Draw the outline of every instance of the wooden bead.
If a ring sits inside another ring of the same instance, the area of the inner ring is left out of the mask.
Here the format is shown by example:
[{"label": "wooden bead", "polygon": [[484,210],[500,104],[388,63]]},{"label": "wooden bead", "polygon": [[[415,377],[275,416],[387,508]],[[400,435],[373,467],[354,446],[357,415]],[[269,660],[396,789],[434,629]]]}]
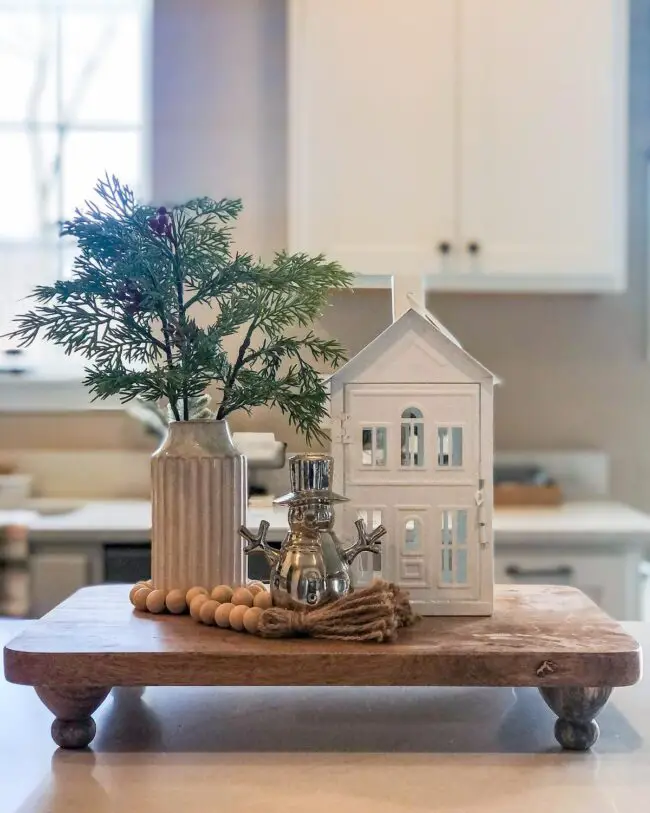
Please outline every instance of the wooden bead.
[{"label": "wooden bead", "polygon": [[202,604],[209,600],[206,594],[201,593],[194,596],[190,605],[190,614],[192,618],[198,621],[200,620],[200,615],[199,615]]},{"label": "wooden bead", "polygon": [[165,607],[166,592],[161,589],[157,589],[151,591],[147,597],[146,602],[146,607],[149,612],[154,613],[162,613]]},{"label": "wooden bead", "polygon": [[211,598],[221,603],[228,603],[232,601],[233,591],[231,587],[227,585],[219,585],[214,588],[211,593]]},{"label": "wooden bead", "polygon": [[253,607],[247,609],[243,617],[243,625],[247,632],[254,634],[257,633],[260,617],[263,612],[262,608],[257,607]]},{"label": "wooden bead", "polygon": [[272,598],[269,592],[264,591],[257,594],[254,599],[254,608],[268,609],[273,606],[272,602]]},{"label": "wooden bead", "polygon": [[180,614],[186,612],[187,606],[185,592],[179,589],[173,589],[167,594],[165,602],[168,611],[174,614]]},{"label": "wooden bead", "polygon": [[145,580],[144,583],[148,587],[153,589],[153,584],[152,579],[147,579],[149,580]]},{"label": "wooden bead", "polygon": [[229,617],[234,605],[230,603],[222,603],[217,608],[214,615],[214,618],[216,625],[222,628],[227,628],[230,626]]},{"label": "wooden bead", "polygon": [[254,598],[258,593],[263,592],[264,592],[264,588],[262,585],[256,584],[248,584],[247,588]]},{"label": "wooden bead", "polygon": [[130,602],[134,605],[135,603],[134,599],[137,592],[141,589],[147,586],[142,582],[137,582],[131,589],[129,593],[129,598]]},{"label": "wooden bead", "polygon": [[219,606],[219,602],[209,599],[202,603],[199,612],[199,620],[206,625],[215,625],[215,612]]},{"label": "wooden bead", "polygon": [[135,608],[140,611],[146,611],[146,602],[149,595],[152,591],[149,587],[141,587],[135,592],[133,602]]},{"label": "wooden bead", "polygon": [[203,594],[208,596],[208,592],[206,588],[197,586],[191,588],[187,591],[185,596],[187,605],[190,606],[194,598],[198,595]]},{"label": "wooden bead", "polygon": [[242,631],[244,628],[243,619],[245,614],[249,608],[248,606],[241,604],[243,605],[235,605],[230,613],[229,619],[230,627],[235,630]]},{"label": "wooden bead", "polygon": [[232,596],[231,602],[236,606],[239,605],[243,605],[249,607],[253,607],[253,596],[249,590],[245,588],[241,587],[235,590]]}]

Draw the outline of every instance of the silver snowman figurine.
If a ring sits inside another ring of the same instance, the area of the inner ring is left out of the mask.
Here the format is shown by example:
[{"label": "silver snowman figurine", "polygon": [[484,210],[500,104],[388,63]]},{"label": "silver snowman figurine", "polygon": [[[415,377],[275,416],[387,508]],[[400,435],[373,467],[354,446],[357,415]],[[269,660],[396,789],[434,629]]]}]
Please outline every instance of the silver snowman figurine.
[{"label": "silver snowman figurine", "polygon": [[278,552],[265,541],[270,524],[263,520],[256,535],[243,525],[239,530],[248,543],[244,548],[246,555],[260,548],[271,566],[270,587],[274,605],[294,609],[300,609],[317,607],[347,594],[351,587],[349,567],[362,551],[377,553],[381,551],[379,540],[387,531],[382,525],[367,534],[364,521],[359,518],[355,523],[358,540],[351,546],[344,549],[334,533],[334,504],[348,499],[331,491],[333,458],[320,454],[299,454],[289,460],[291,492],[275,500],[274,504],[288,506],[288,520],[290,528]]}]

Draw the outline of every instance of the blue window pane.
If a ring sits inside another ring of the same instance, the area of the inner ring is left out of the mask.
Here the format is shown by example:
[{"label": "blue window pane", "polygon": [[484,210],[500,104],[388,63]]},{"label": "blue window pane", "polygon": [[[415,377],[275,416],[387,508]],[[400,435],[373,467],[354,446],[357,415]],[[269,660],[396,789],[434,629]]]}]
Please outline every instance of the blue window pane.
[{"label": "blue window pane", "polygon": [[56,11],[51,4],[43,3],[41,8],[21,9],[22,0],[17,0],[10,8],[0,7],[0,123],[56,122],[56,56]]},{"label": "blue window pane", "polygon": [[463,431],[461,427],[451,427],[451,465],[458,467],[462,466],[463,444]]},{"label": "blue window pane", "polygon": [[461,509],[456,512],[456,545],[463,546],[467,544],[467,509]]},{"label": "blue window pane", "polygon": [[70,131],[65,138],[62,160],[63,202],[63,217],[72,216],[76,207],[92,196],[97,179],[104,176],[106,172],[117,175],[122,183],[129,185],[139,197],[141,193],[141,182],[143,161],[141,153],[142,139],[139,132],[102,132]]},{"label": "blue window pane", "polygon": [[456,563],[455,582],[458,584],[467,584],[467,549],[460,549],[456,551]]},{"label": "blue window pane", "polygon": [[413,407],[409,407],[402,411],[402,419],[410,419],[423,418],[422,413],[420,409]]},{"label": "blue window pane", "polygon": [[131,8],[119,9],[107,7],[102,8],[95,3],[66,11],[61,18],[61,85],[63,114],[70,125],[108,123],[126,125],[139,125],[142,119],[143,99],[143,75],[144,17],[136,1]]},{"label": "blue window pane", "polygon": [[441,550],[442,561],[441,574],[443,583],[450,584],[453,582],[452,550],[449,548]]},{"label": "blue window pane", "polygon": [[374,464],[378,466],[382,466],[386,465],[387,459],[387,431],[385,427],[377,427],[375,430],[375,447]]},{"label": "blue window pane", "polygon": [[402,466],[408,466],[410,462],[409,442],[410,436],[410,425],[402,423],[401,428],[401,456],[400,458]]},{"label": "blue window pane", "polygon": [[56,204],[59,189],[57,147],[57,138],[54,132],[35,131],[31,132],[7,131],[0,130],[0,178],[4,192],[0,197],[0,239],[31,240],[51,239],[55,244],[58,234],[58,210]]},{"label": "blue window pane", "polygon": [[442,521],[442,525],[441,527],[442,533],[441,537],[443,546],[451,546],[453,541],[452,534],[453,534],[452,523],[452,512],[445,510],[441,511]]}]

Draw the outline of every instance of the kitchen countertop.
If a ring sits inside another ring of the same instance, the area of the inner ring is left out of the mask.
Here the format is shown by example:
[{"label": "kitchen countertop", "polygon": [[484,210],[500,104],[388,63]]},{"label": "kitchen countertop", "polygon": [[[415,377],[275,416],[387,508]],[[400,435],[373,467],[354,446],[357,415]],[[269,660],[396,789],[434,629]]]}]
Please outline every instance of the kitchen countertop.
[{"label": "kitchen countertop", "polygon": [[[496,508],[494,514],[495,544],[544,542],[545,544],[579,542],[611,544],[613,539],[650,548],[650,516],[623,504],[614,502],[569,502],[557,508]],[[148,539],[150,531],[150,503],[144,500],[96,501],[81,503],[49,500],[45,501],[34,501],[34,509],[19,511],[0,510],[0,527],[9,524],[23,524],[28,527],[30,540],[37,543],[56,542],[141,542]],[[249,508],[248,525],[255,528],[263,518],[271,523],[271,534],[280,535],[286,531],[286,508]]]},{"label": "kitchen countertop", "polygon": [[[96,714],[98,733],[90,752],[58,752],[48,735],[52,716],[29,687],[8,684],[0,676],[0,707],[4,711],[0,734],[0,796],[2,813],[111,813],[125,810],[176,813],[180,810],[295,811],[354,813],[410,813],[435,809],[436,813],[549,813],[609,813],[647,809],[650,786],[650,677],[633,687],[616,690],[600,716],[601,737],[592,753],[583,754],[560,752],[553,736],[554,717],[534,689],[338,688],[147,688],[141,698],[135,689],[114,690]],[[4,644],[29,622],[0,621],[0,643]],[[650,646],[650,625],[629,623],[624,626],[644,646]]]}]

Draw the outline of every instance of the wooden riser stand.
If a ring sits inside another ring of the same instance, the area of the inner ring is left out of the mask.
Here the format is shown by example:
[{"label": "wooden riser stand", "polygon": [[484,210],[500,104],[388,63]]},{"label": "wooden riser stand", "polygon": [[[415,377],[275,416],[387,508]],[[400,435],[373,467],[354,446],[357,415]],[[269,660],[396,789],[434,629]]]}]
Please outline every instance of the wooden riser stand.
[{"label": "wooden riser stand", "polygon": [[491,617],[429,617],[401,631],[397,641],[383,644],[338,642],[307,639],[266,640],[248,634],[199,625],[186,616],[154,615],[134,611],[128,600],[129,586],[109,585],[83,588],[10,642],[4,650],[5,675],[10,682],[34,686],[40,698],[56,717],[52,727],[53,740],[62,748],[84,748],[96,734],[92,715],[114,686],[340,685],[345,686],[536,686],[557,717],[555,735],[562,748],[585,751],[595,743],[599,732],[594,719],[606,703],[613,687],[632,685],[640,678],[641,658],[638,643],[578,590],[560,586],[496,586],[495,611]]}]

